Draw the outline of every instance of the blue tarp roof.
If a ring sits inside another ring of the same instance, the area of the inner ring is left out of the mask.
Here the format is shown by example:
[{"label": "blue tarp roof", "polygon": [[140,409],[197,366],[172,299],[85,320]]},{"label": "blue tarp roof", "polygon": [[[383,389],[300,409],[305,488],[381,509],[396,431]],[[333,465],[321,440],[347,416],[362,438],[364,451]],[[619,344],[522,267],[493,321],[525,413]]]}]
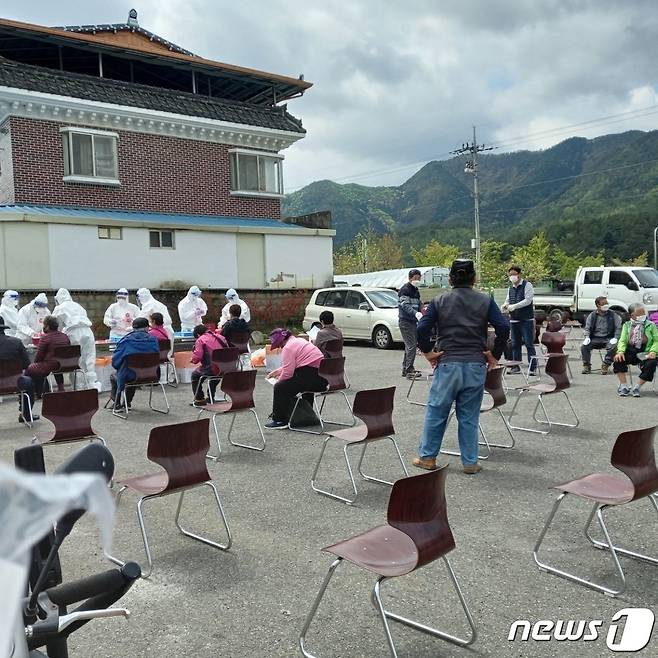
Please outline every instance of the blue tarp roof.
[{"label": "blue tarp roof", "polygon": [[167,214],[147,212],[137,212],[118,210],[104,210],[91,208],[36,205],[0,205],[0,215],[10,213],[22,213],[32,215],[40,215],[58,217],[82,218],[104,220],[112,220],[127,223],[143,223],[169,225],[189,225],[190,228],[199,227],[221,226],[228,227],[269,228],[287,229],[293,231],[303,229],[303,227],[285,223],[272,219],[229,216],[213,216],[178,214]]}]

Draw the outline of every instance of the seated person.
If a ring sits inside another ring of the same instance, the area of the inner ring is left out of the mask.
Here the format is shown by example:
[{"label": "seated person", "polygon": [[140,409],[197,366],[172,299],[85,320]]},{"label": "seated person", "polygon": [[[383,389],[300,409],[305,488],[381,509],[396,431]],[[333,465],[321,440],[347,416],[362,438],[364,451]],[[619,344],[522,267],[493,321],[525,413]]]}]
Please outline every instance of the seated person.
[{"label": "seated person", "polygon": [[238,333],[250,333],[250,328],[248,323],[240,317],[243,308],[238,304],[233,304],[228,308],[229,318],[223,325],[220,331],[222,336],[225,338],[229,345],[233,345],[232,336]]},{"label": "seated person", "polygon": [[[30,360],[23,342],[19,339],[5,334],[5,330],[11,330],[11,327],[6,324],[2,317],[0,317],[0,360],[14,360],[19,362],[25,371],[30,364]],[[32,380],[29,376],[21,375],[17,381],[18,389],[25,392],[29,397],[32,410],[34,403],[34,389]],[[23,407],[22,409],[24,396],[20,394],[19,401],[19,413],[18,422],[22,423],[25,422]],[[32,417],[27,419],[29,422],[40,419],[38,415],[32,413]],[[28,415],[26,409],[25,414]]]},{"label": "seated person", "polygon": [[164,325],[164,318],[162,313],[158,312],[155,312],[150,315],[149,320],[150,328],[148,333],[159,341],[164,340],[170,341],[170,337],[166,331]]},{"label": "seated person", "polygon": [[[658,350],[658,329],[655,324],[647,319],[645,308],[642,304],[636,303],[629,306],[630,320],[624,323],[614,359],[613,370],[618,376],[619,383],[618,394],[622,396],[629,396],[640,397],[640,389],[648,381],[652,381],[656,370]],[[628,370],[628,364],[635,365],[640,363],[641,371],[638,383],[631,390],[626,381],[626,374]],[[644,360],[638,357],[642,352],[645,356]]]},{"label": "seated person", "polygon": [[217,379],[209,383],[209,396],[206,400],[203,388],[203,379],[212,376],[219,376],[220,372],[218,367],[212,361],[212,354],[216,350],[228,347],[226,339],[220,334],[212,332],[201,323],[194,328],[193,333],[195,340],[191,362],[200,365],[191,375],[191,381],[194,398],[192,406],[210,404],[214,399],[216,388],[218,384]]},{"label": "seated person", "polygon": [[[149,326],[148,319],[141,317],[136,317],[132,323],[132,331],[119,340],[112,358],[112,365],[117,373],[110,376],[111,388],[111,398],[114,402],[115,410],[123,410],[121,395],[126,385],[136,378],[135,372],[129,369],[126,362],[128,356],[135,354],[159,353],[159,346],[157,340],[148,334]],[[135,388],[129,388],[126,393],[127,402],[129,409],[135,392]]]},{"label": "seated person", "polygon": [[[270,429],[287,429],[296,399],[297,394],[303,392],[320,392],[326,390],[329,382],[318,374],[319,365],[324,357],[322,352],[313,344],[303,339],[293,336],[289,330],[278,328],[269,333],[272,349],[282,348],[282,367],[271,372],[267,378],[277,378],[274,388],[271,421],[265,425]],[[306,401],[312,404],[312,395]]]},{"label": "seated person", "polygon": [[601,375],[607,375],[609,367],[612,363],[621,331],[621,317],[609,308],[606,296],[600,296],[595,299],[596,310],[589,314],[586,321],[584,331],[584,338],[581,349],[581,353],[583,364],[582,374],[591,374],[591,352],[595,349],[607,349],[601,368]]},{"label": "seated person", "polygon": [[[26,374],[32,378],[37,399],[42,397],[47,376],[59,367],[59,363],[54,357],[55,347],[70,346],[70,340],[65,334],[59,331],[59,320],[51,315],[44,317],[43,324],[43,333],[40,338],[36,355],[32,364],[27,367]],[[58,391],[64,392],[64,380],[62,374],[55,374]]]},{"label": "seated person", "polygon": [[323,353],[325,357],[330,357],[325,348],[327,342],[338,340],[342,343],[343,339],[343,333],[334,324],[334,314],[330,311],[323,311],[319,317],[321,328],[318,332],[313,342]]}]

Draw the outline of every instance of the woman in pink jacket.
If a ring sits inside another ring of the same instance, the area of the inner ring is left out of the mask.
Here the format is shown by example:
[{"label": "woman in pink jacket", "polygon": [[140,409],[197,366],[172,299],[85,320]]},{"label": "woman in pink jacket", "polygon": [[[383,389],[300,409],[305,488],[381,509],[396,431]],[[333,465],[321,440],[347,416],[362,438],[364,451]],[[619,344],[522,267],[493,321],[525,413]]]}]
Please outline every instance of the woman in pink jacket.
[{"label": "woman in pink jacket", "polygon": [[203,325],[198,325],[193,329],[193,334],[195,341],[191,362],[200,365],[191,375],[191,381],[194,397],[193,405],[198,405],[209,404],[214,397],[216,388],[218,384],[217,380],[210,383],[210,397],[207,401],[203,390],[203,381],[206,377],[219,375],[219,369],[212,361],[212,353],[216,350],[228,347],[227,341],[220,335],[214,333],[209,330]]},{"label": "woman in pink jacket", "polygon": [[[272,331],[270,335],[272,349],[282,348],[282,367],[270,373],[269,378],[276,378],[273,397],[273,408],[270,421],[264,426],[271,429],[286,429],[288,425],[297,394],[303,392],[320,392],[326,390],[328,382],[318,374],[319,365],[325,355],[314,345],[308,341],[296,337],[288,330],[279,328]],[[308,403],[313,404],[312,396],[308,396]]]}]

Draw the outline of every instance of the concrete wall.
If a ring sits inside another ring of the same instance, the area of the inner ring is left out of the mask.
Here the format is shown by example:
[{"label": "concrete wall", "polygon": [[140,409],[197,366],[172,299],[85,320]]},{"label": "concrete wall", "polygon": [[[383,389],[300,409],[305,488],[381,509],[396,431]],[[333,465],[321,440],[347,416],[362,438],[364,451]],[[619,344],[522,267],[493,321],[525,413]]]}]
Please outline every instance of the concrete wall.
[{"label": "concrete wall", "polygon": [[[0,290],[28,288],[26,289],[48,288],[52,285],[50,277],[50,261],[48,241],[48,226],[44,224],[29,224],[22,222],[0,222]],[[71,252],[74,247],[70,246]]]},{"label": "concrete wall", "polygon": [[333,285],[332,237],[301,236],[292,241],[287,236],[273,235],[267,235],[265,242],[265,256],[267,284],[268,288],[308,288],[312,289]]}]

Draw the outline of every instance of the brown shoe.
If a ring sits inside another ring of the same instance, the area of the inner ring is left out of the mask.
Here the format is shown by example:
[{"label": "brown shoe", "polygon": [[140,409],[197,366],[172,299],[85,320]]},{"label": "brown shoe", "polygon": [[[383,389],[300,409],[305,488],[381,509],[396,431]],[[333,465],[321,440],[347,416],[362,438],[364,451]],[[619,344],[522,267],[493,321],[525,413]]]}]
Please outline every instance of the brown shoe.
[{"label": "brown shoe", "polygon": [[604,362],[601,365],[601,375],[607,375],[609,370],[609,364],[608,364]]},{"label": "brown shoe", "polygon": [[465,466],[462,471],[466,474],[475,474],[481,471],[482,467],[477,463],[469,466]]},{"label": "brown shoe", "polygon": [[412,460],[412,464],[417,467],[427,470],[436,470],[437,468],[436,459],[422,459],[417,457]]},{"label": "brown shoe", "polygon": [[582,374],[590,374],[591,372],[591,364],[589,363],[583,363]]}]

